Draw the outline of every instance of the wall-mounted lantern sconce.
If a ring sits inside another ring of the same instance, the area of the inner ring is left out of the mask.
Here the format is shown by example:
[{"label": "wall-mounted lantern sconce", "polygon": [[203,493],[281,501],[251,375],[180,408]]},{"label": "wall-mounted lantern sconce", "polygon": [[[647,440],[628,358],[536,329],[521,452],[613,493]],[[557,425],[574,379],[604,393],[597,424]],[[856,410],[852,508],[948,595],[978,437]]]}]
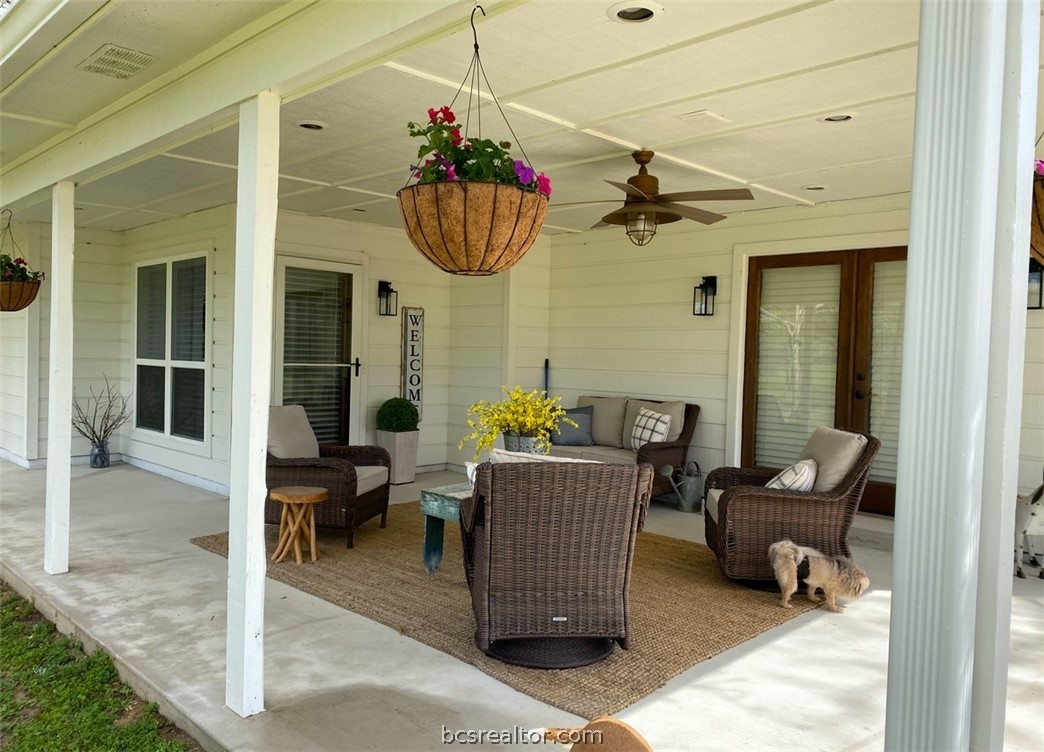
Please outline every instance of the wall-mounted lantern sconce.
[{"label": "wall-mounted lantern sconce", "polygon": [[717,276],[706,276],[702,278],[702,283],[694,287],[693,315],[698,316],[710,316],[714,314],[715,302],[717,287]]},{"label": "wall-mounted lantern sconce", "polygon": [[1029,267],[1028,301],[1027,308],[1033,310],[1037,310],[1044,309],[1044,266],[1034,258],[1030,258]]},{"label": "wall-mounted lantern sconce", "polygon": [[378,313],[382,316],[398,316],[398,293],[393,288],[390,282],[382,280],[378,282]]}]

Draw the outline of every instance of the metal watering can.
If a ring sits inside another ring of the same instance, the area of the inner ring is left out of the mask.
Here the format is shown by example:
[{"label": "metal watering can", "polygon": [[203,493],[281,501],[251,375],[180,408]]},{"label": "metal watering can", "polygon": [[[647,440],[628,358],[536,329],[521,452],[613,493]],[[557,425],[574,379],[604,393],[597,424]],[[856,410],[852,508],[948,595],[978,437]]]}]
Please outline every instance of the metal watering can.
[{"label": "metal watering can", "polygon": [[699,466],[695,461],[689,461],[683,470],[676,471],[672,465],[664,465],[660,470],[660,474],[669,479],[678,499],[677,510],[688,512],[702,512],[701,506],[705,479]]}]

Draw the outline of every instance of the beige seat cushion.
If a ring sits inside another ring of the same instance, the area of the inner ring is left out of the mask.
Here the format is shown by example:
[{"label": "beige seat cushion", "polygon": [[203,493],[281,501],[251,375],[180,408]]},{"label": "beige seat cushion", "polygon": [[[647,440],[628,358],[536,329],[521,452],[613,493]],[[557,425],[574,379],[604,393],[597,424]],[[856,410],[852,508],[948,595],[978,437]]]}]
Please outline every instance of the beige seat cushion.
[{"label": "beige seat cushion", "polygon": [[355,465],[357,480],[357,485],[356,494],[361,495],[366,493],[388,483],[389,473],[387,467],[381,466],[367,466]]},{"label": "beige seat cushion", "polygon": [[680,437],[684,424],[685,403],[680,401],[670,402],[657,402],[634,399],[627,400],[622,437],[624,446],[630,446],[633,429],[636,422],[639,409],[645,408],[670,417],[669,429],[665,441],[675,441]]},{"label": "beige seat cushion", "polygon": [[815,482],[812,488],[813,492],[825,492],[834,489],[846,475],[862,454],[868,442],[865,436],[821,425],[812,434],[798,460],[813,459],[818,463],[818,471]]},{"label": "beige seat cushion", "polygon": [[552,457],[581,459],[614,464],[632,464],[636,462],[637,453],[629,449],[599,446],[553,446],[551,450]]},{"label": "beige seat cushion", "polygon": [[594,406],[594,410],[592,418],[592,438],[596,446],[623,447],[623,431],[627,399],[626,397],[600,397],[581,395],[577,401],[577,407]]},{"label": "beige seat cushion", "polygon": [[509,463],[542,462],[594,462],[594,460],[571,457],[557,456],[519,452],[508,451],[497,448],[490,450],[489,460],[490,464]]},{"label": "beige seat cushion", "polygon": [[268,452],[280,459],[297,458],[319,458],[319,446],[302,405],[286,405],[284,406],[270,406],[268,433]]},{"label": "beige seat cushion", "polygon": [[713,521],[718,522],[718,502],[725,489],[708,489],[706,497],[704,513],[710,517]]}]

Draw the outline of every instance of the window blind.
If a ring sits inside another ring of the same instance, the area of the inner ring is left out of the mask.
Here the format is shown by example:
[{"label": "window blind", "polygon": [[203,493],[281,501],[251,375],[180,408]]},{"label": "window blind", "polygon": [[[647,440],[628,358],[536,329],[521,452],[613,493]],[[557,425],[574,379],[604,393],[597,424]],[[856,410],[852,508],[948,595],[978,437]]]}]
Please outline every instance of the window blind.
[{"label": "window blind", "polygon": [[166,264],[139,267],[137,271],[137,343],[136,352],[138,358],[162,360],[166,358]]},{"label": "window blind", "polygon": [[840,264],[763,270],[759,322],[759,353],[756,412],[755,463],[760,466],[785,467],[794,463],[816,426],[834,424],[839,312]]},{"label": "window blind", "polygon": [[324,270],[287,267],[285,278],[283,364],[283,404],[302,404],[319,443],[334,443],[347,441],[346,422],[349,407],[348,336],[348,312],[351,276],[343,273]]},{"label": "window blind", "polygon": [[202,362],[204,359],[206,322],[205,318],[206,304],[206,257],[200,257],[172,263],[171,322],[171,360]]},{"label": "window blind", "polygon": [[869,432],[881,441],[881,448],[871,467],[870,480],[895,483],[896,475],[904,312],[907,261],[891,261],[875,263],[872,320],[871,369],[872,379]]}]

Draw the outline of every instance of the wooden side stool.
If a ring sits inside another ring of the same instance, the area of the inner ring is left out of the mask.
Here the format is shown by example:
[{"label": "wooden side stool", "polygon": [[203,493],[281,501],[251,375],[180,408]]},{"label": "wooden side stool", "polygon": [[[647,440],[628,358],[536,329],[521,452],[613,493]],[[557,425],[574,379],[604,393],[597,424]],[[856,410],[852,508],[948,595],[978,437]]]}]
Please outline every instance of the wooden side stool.
[{"label": "wooden side stool", "polygon": [[297,564],[303,564],[301,538],[306,535],[313,563],[318,557],[314,518],[313,505],[328,500],[328,489],[320,487],[285,486],[271,489],[269,493],[270,499],[283,503],[279,532],[279,540],[275,551],[271,558],[276,564],[286,558],[292,547]]}]

